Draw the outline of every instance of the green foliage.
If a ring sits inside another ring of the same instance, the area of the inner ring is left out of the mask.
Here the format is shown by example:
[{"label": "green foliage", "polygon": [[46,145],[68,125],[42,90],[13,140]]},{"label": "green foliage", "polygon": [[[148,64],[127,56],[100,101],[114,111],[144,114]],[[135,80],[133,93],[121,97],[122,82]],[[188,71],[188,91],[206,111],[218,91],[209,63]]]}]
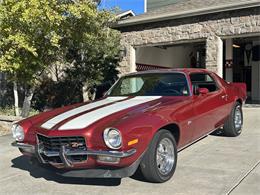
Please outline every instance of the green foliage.
[{"label": "green foliage", "polygon": [[55,108],[80,102],[82,102],[82,94],[80,86],[75,85],[72,81],[65,79],[58,82],[55,82],[50,79],[49,79],[45,81],[36,89],[34,97],[32,104],[32,107],[37,110],[43,111],[46,109],[51,108]]},{"label": "green foliage", "polygon": [[119,32],[108,27],[114,22],[115,18],[110,12],[97,10],[96,5],[92,0],[79,0],[75,1],[69,0],[4,0],[0,4],[0,71],[8,73],[10,81],[15,81],[25,89],[39,87],[44,80],[49,76],[53,67],[62,65],[63,75],[57,80],[63,83],[68,80],[70,84],[78,89],[85,83],[92,84],[102,82],[107,79],[114,79],[117,73],[116,68],[118,64],[119,40]]},{"label": "green foliage", "polygon": [[59,6],[57,1],[53,1],[23,0],[19,1],[13,0],[4,0],[0,5],[0,49],[1,47],[0,56],[0,71],[7,72],[12,76],[14,80],[18,80],[31,84],[37,81],[39,74],[49,65],[56,60],[56,55],[59,49],[59,45],[58,43],[61,38],[59,32],[60,26],[64,20],[62,14],[65,10],[65,6]]},{"label": "green foliage", "polygon": [[[69,64],[77,68],[82,68],[92,74],[96,75],[103,61],[118,54],[119,37],[119,33],[109,28],[110,23],[113,22],[114,18],[109,12],[103,11],[97,11],[96,4],[88,0],[80,0],[76,1],[64,0],[56,1],[58,0],[4,0],[0,5],[0,71],[7,72],[12,75],[13,79],[30,84],[29,85],[37,83],[46,69],[56,63]],[[68,57],[72,51],[76,52],[76,56]],[[79,57],[76,60],[72,57]],[[87,65],[86,62],[92,62]]]},{"label": "green foliage", "polygon": [[[14,108],[12,106],[9,106],[5,107],[0,107],[0,115],[11,116],[15,115],[14,114]],[[31,107],[29,114],[29,116],[31,116],[35,115],[39,113],[40,112],[36,110],[32,108]]]},{"label": "green foliage", "polygon": [[[72,18],[69,22],[74,24],[73,28],[69,29],[66,34],[73,38],[68,38],[66,42],[66,48],[69,48],[69,51],[66,56],[66,60],[71,63],[71,64],[67,70],[65,70],[69,79],[79,84],[88,83],[91,87],[91,85],[99,83],[107,79],[107,73],[114,77],[109,79],[114,79],[117,74],[116,67],[118,64],[118,57],[120,41],[118,32],[114,30],[110,29],[108,25],[113,22],[113,18],[109,12],[103,11],[104,12],[94,13],[96,19],[92,21],[88,20],[89,16],[85,18],[81,17],[81,19],[76,18]],[[89,13],[87,10],[85,14]]]}]

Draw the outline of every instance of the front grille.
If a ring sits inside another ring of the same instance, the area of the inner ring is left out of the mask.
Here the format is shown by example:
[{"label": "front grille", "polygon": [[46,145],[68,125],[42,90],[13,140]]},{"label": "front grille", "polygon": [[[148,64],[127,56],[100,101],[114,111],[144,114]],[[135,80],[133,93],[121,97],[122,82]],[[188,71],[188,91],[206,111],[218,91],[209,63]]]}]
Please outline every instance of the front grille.
[{"label": "front grille", "polygon": [[[86,138],[77,136],[69,137],[48,137],[41,135],[37,134],[38,140],[40,145],[41,144],[43,148],[43,150],[47,151],[58,152],[60,151],[61,146],[67,146],[65,147],[71,150],[84,150],[88,149],[86,147],[85,139]],[[74,156],[68,156],[68,159],[73,162],[79,162],[86,161],[87,159],[87,155],[78,155]],[[52,157],[48,157],[43,154],[41,154],[42,158],[47,162],[58,163],[62,163],[62,162],[59,156]],[[71,147],[76,144],[75,143],[77,144],[77,147]]]}]

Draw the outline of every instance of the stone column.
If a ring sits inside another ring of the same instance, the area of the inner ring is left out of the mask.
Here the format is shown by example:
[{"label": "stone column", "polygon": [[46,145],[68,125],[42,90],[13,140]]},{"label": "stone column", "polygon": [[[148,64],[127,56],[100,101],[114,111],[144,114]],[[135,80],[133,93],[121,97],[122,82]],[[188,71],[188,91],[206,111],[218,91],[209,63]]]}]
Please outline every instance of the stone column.
[{"label": "stone column", "polygon": [[207,38],[206,43],[206,69],[207,69],[216,73],[218,73],[218,51],[219,51],[218,47],[219,37],[215,36],[211,36]]},{"label": "stone column", "polygon": [[120,73],[119,72],[119,76],[132,72],[134,72],[136,70],[135,63],[135,49],[129,44],[124,44],[126,43],[122,44],[125,47],[126,51],[126,56],[123,56],[123,58],[120,63],[118,69]]},{"label": "stone column", "polygon": [[136,72],[136,49],[134,47],[130,46],[129,50],[130,54],[129,52],[130,57],[129,62],[130,68],[130,72]]}]

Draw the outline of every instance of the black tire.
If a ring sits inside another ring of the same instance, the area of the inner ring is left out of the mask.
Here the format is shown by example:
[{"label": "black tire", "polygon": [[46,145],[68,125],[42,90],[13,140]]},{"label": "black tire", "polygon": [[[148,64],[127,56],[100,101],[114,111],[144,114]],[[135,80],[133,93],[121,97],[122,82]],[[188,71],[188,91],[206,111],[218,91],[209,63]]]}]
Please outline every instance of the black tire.
[{"label": "black tire", "polygon": [[[224,135],[231,137],[235,137],[240,135],[242,131],[243,119],[242,105],[238,102],[236,102],[229,116],[224,125],[223,131],[224,133]],[[241,124],[236,126],[235,120],[236,116],[236,112],[240,112],[241,118]]]},{"label": "black tire", "polygon": [[[162,183],[168,181],[173,175],[175,171],[177,163],[177,149],[176,142],[172,134],[167,130],[161,129],[163,130],[158,131],[153,138],[140,164],[140,169],[145,179],[150,182],[157,183]],[[173,163],[170,167],[168,171],[164,174],[161,173],[159,167],[157,165],[157,150],[162,140],[165,141],[169,141],[167,142],[172,144],[173,145],[168,147],[173,147],[171,154],[173,154],[171,158],[172,160],[174,159]]]}]

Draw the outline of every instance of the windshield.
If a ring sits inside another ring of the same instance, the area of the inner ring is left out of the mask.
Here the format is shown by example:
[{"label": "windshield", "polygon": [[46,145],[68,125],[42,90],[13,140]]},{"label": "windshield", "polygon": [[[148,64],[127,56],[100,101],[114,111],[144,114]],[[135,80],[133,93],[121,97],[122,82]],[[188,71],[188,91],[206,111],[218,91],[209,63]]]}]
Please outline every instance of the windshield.
[{"label": "windshield", "polygon": [[108,96],[188,96],[189,94],[187,80],[184,74],[180,73],[148,73],[144,74],[141,74],[122,77],[108,92]]}]

